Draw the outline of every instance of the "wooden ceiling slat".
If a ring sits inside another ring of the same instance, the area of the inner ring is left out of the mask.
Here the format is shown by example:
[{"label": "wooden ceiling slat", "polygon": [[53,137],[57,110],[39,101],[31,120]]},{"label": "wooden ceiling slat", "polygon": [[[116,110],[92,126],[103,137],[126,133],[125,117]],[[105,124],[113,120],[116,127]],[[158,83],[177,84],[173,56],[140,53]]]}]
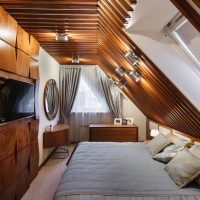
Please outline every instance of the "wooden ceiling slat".
[{"label": "wooden ceiling slat", "polygon": [[[57,4],[64,5],[62,4],[67,5],[65,4],[70,5],[96,5],[98,4],[98,0],[70,0],[72,1],[68,0],[53,0],[52,2],[51,0],[51,4]],[[33,4],[45,4],[49,5],[50,2],[48,0],[34,0],[36,1],[32,0],[12,0],[6,1],[4,0],[0,0],[1,5],[2,4],[6,4],[10,3],[15,4],[21,3],[26,4],[30,4],[30,6]]]}]

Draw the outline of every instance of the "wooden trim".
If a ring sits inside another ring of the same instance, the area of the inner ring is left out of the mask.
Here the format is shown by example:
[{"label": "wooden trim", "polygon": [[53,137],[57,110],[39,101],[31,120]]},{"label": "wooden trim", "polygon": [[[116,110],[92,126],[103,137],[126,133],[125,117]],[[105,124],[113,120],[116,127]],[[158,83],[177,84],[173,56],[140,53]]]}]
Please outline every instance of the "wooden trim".
[{"label": "wooden trim", "polygon": [[150,123],[148,118],[146,118],[146,138],[147,140],[151,138],[150,135],[150,126],[149,125]]},{"label": "wooden trim", "polygon": [[33,79],[28,78],[20,76],[19,75],[8,72],[1,70],[0,71],[0,77],[11,79],[18,81],[29,83],[33,84],[34,83]]},{"label": "wooden trim", "polygon": [[[181,132],[170,127],[165,125],[163,125],[153,120],[148,119],[148,121],[149,125],[151,121],[152,122],[158,125],[158,130],[160,126],[165,128],[171,130],[171,133],[173,131],[178,133],[179,134],[188,138],[191,139],[192,142],[196,142],[194,141],[199,142],[200,142],[200,138],[194,137],[186,133]],[[149,132],[150,130],[150,125],[149,127]]]},{"label": "wooden trim", "polygon": [[41,170],[41,169],[47,162],[56,150],[58,148],[54,148],[52,151],[42,163],[39,167],[39,170]]}]

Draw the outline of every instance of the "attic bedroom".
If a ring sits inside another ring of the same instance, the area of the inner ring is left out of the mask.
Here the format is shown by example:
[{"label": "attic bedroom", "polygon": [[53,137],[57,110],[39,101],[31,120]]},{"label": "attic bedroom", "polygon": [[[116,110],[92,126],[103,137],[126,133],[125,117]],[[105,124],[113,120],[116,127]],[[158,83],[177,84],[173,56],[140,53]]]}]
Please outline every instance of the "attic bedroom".
[{"label": "attic bedroom", "polygon": [[200,0],[58,0],[12,0],[6,1],[0,0],[0,200],[139,200],[200,200],[200,32]]}]

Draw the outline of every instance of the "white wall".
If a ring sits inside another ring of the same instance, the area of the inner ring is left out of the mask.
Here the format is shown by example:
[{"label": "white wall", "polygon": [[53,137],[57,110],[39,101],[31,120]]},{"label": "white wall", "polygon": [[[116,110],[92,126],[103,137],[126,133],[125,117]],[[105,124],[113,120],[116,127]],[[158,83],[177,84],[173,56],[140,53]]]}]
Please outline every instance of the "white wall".
[{"label": "white wall", "polygon": [[186,55],[182,50],[169,36],[165,36],[162,32],[163,27],[171,20],[178,11],[172,3],[168,0],[140,0],[136,5],[134,12],[134,17],[127,30],[130,37],[143,51],[159,68],[171,81],[188,99],[200,112],[200,90],[198,86],[200,86],[200,78],[197,73],[193,69],[195,67],[193,62]]},{"label": "white wall", "polygon": [[50,79],[55,79],[57,83],[57,84],[59,88],[59,68],[60,66],[58,62],[53,59],[50,55],[41,48],[40,47],[39,58],[39,66],[40,76],[39,95],[39,113],[40,117],[39,134],[39,138],[38,136],[39,142],[39,157],[40,155],[39,165],[41,165],[43,161],[47,158],[47,156],[51,153],[52,149],[43,149],[43,135],[45,128],[51,124],[53,125],[57,123],[58,119],[58,113],[56,117],[53,121],[49,121],[46,116],[45,113],[43,105],[43,98],[44,90],[46,82]]},{"label": "white wall", "polygon": [[138,136],[139,140],[144,139],[146,139],[146,117],[129,99],[125,96],[125,98],[123,98],[122,105],[122,117],[125,118],[133,118],[134,120],[134,124],[138,126]]}]

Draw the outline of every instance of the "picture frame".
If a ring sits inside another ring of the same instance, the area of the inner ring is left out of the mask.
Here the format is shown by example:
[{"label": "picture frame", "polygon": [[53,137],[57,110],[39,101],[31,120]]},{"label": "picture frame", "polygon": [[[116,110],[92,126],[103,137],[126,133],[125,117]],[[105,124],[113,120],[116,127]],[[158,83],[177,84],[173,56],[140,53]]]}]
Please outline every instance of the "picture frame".
[{"label": "picture frame", "polygon": [[127,119],[122,119],[122,125],[127,125]]},{"label": "picture frame", "polygon": [[114,124],[117,125],[121,125],[122,123],[122,118],[114,118]]},{"label": "picture frame", "polygon": [[132,118],[125,118],[127,121],[127,125],[133,125],[134,123],[134,119]]}]

